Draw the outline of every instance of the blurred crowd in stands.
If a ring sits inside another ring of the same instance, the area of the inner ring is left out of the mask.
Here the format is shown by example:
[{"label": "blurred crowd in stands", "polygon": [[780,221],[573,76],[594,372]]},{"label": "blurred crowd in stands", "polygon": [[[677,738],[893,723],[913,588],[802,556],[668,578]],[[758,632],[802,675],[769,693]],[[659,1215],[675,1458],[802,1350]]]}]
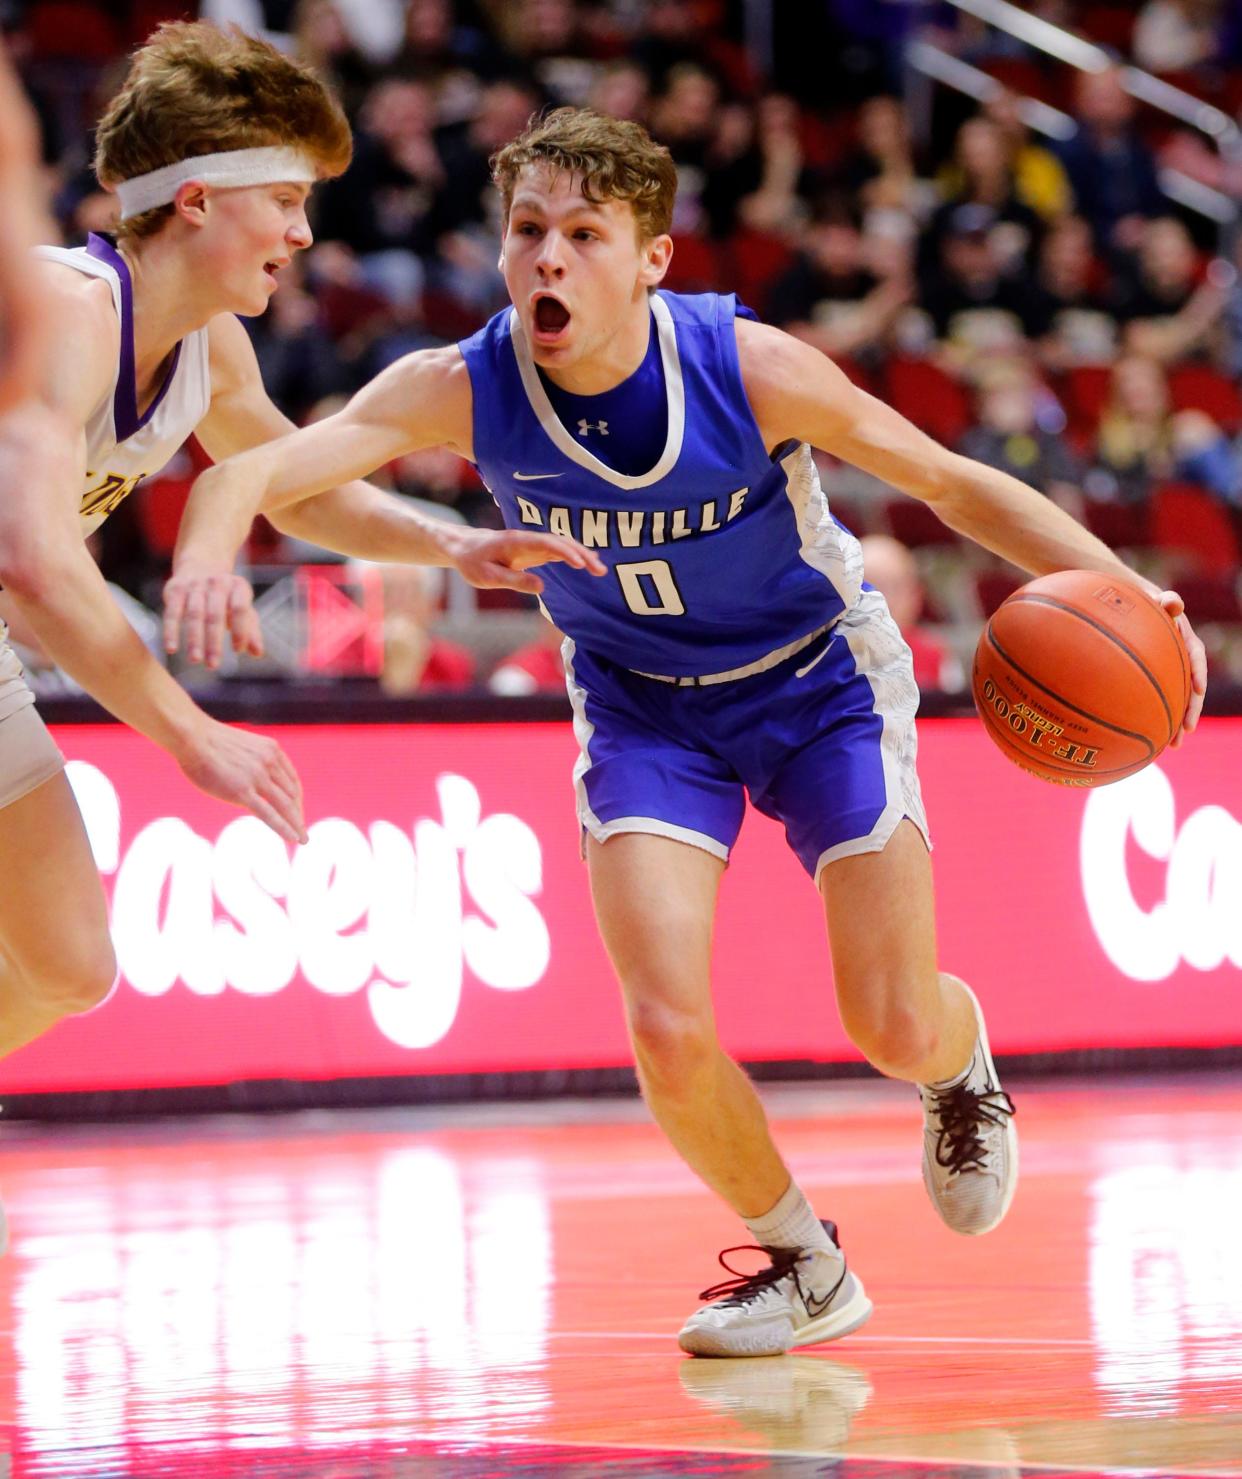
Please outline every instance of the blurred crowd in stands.
[{"label": "blurred crowd in stands", "polygon": [[[198,15],[260,31],[318,67],[338,88],[357,133],[349,172],[315,192],[315,245],[286,272],[266,316],[248,323],[272,398],[298,421],[322,416],[398,355],[467,335],[507,301],[496,261],[500,224],[487,161],[539,108],[566,101],[641,120],[672,151],[680,177],[670,289],[735,291],[763,317],[818,346],[860,383],[951,447],[1009,471],[1063,505],[1154,577],[1179,584],[1220,674],[1242,680],[1239,538],[1242,533],[1242,259],[1229,213],[1242,193],[1242,162],[1167,115],[1133,101],[1122,66],[1133,63],[1236,117],[1242,104],[1242,0],[1151,0],[1130,5],[1031,0],[1022,9],[1106,47],[1115,65],[1076,71],[943,3],[775,0],[764,36],[742,0],[203,0]],[[322,577],[359,608],[381,612],[384,642],[343,641],[321,672],[372,672],[391,693],[490,684],[497,693],[533,692],[561,685],[554,637],[535,612],[425,573],[337,570]],[[41,119],[57,217],[70,244],[111,223],[114,200],[97,188],[89,167],[91,123],[135,47],[160,20],[192,12],[163,0],[101,5],[78,0],[9,1],[0,12]],[[825,457],[820,471],[835,513],[868,542],[868,571],[907,624],[926,688],[960,687],[980,621],[1022,577],[956,537],[922,506]],[[163,479],[138,491],[105,525],[99,559],[117,585],[153,605],[198,455],[193,445]],[[389,485],[449,518],[494,524],[497,510],[470,467],[448,454],[421,453],[386,470]],[[251,551],[260,588],[278,593],[323,556],[258,530]],[[983,102],[932,82],[908,64],[913,40],[935,45],[990,81]],[[1077,123],[1054,139],[1031,129],[1026,99],[1040,99]],[[1197,186],[1214,213],[1187,208]]]}]

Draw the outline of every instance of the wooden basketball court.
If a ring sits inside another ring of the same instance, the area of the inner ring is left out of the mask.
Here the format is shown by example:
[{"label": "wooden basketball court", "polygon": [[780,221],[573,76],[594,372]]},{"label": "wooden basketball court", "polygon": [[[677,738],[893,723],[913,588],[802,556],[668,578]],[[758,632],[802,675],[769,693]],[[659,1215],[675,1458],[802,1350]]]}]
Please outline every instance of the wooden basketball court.
[{"label": "wooden basketball court", "polygon": [[681,1167],[633,1101],[148,1122],[99,1129],[7,1127],[2,1173],[14,1244],[0,1266],[2,1436],[10,1475],[87,1479],[169,1476],[331,1479],[517,1475],[763,1475],[875,1479],[1117,1474],[1242,1476],[1242,1080],[1206,1075],[1012,1087],[1019,1109],[1024,1179],[1007,1223],[983,1240],[958,1239],[938,1224],[919,1183],[919,1113],[913,1092],[892,1084],[830,1085],[767,1092],[781,1142],[822,1215],[832,1215],[877,1307],[869,1326],[841,1342],[784,1358],[718,1363],[682,1357],[673,1338],[698,1289],[716,1280],[715,1251],[746,1238]]}]

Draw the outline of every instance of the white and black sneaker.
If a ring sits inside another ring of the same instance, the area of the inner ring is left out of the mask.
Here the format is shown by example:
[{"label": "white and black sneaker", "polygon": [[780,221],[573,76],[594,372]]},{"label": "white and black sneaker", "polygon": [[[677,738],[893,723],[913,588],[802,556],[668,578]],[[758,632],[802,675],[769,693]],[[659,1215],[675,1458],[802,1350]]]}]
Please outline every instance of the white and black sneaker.
[{"label": "white and black sneaker", "polygon": [[959,982],[972,1000],[978,1024],[978,1036],[971,1064],[961,1082],[949,1087],[923,1085],[919,1088],[924,1114],[923,1182],[937,1211],[950,1230],[967,1235],[979,1235],[996,1228],[1010,1207],[1018,1181],[1018,1148],[1012,1099],[1000,1087],[979,1003],[970,988]]},{"label": "white and black sneaker", "polygon": [[[822,1223],[833,1245],[832,1249],[779,1249],[744,1245],[724,1250],[718,1260],[733,1277],[701,1292],[699,1298],[710,1302],[691,1316],[678,1334],[680,1348],[692,1355],[718,1357],[776,1356],[792,1349],[839,1338],[859,1328],[870,1316],[873,1307],[857,1277],[849,1270],[839,1244],[835,1223]],[[727,1262],[727,1255],[743,1251],[763,1252],[770,1260],[769,1266],[749,1275],[741,1274]]]}]

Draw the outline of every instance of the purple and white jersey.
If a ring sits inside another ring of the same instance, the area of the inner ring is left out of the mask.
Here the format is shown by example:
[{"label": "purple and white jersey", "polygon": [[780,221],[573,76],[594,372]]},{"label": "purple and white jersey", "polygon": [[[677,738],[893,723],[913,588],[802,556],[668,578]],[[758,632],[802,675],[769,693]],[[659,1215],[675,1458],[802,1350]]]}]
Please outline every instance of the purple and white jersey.
[{"label": "purple and white jersey", "polygon": [[108,237],[92,234],[85,248],[39,247],[39,256],[109,282],[120,325],[120,346],[114,379],[86,423],[87,471],[79,513],[84,538],[94,531],[142,479],[160,471],[186,441],[208,410],[211,394],[207,329],[195,330],[176,346],[162,384],[147,409],[139,416],[136,393],[132,281],[125,261]]}]

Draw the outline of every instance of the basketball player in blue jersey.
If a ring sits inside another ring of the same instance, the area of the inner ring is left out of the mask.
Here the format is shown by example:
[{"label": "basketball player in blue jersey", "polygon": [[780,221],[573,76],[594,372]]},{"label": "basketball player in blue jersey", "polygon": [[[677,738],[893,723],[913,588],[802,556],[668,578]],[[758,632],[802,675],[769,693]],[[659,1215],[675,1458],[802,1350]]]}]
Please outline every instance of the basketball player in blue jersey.
[{"label": "basketball player in blue jersey", "polygon": [[[255,512],[274,513],[414,448],[443,443],[476,463],[511,527],[570,535],[600,555],[608,572],[549,567],[542,604],[561,630],[580,753],[573,778],[598,922],[621,984],[644,1095],[680,1155],[743,1219],[771,1265],[713,1287],[679,1334],[685,1351],[716,1356],[770,1355],[848,1334],[872,1309],[832,1222],[818,1219],[775,1148],[755,1090],[716,1040],[708,971],[717,890],[749,798],[782,824],[825,907],[838,1007],[851,1038],[880,1071],[919,1086],[924,1118],[923,1176],[936,1212],[958,1233],[983,1234],[1004,1217],[1018,1178],[1012,1104],[998,1082],[978,1001],[965,983],[937,968],[927,830],[914,764],[916,692],[909,653],[880,596],[864,586],[858,542],[831,517],[809,450],[817,445],[929,503],[950,526],[1034,573],[1080,566],[1130,576],[1114,555],[1045,497],[997,471],[949,453],[851,382],[815,349],[757,322],[729,296],[681,296],[658,290],[670,260],[674,165],[638,126],[567,108],[536,123],[492,162],[504,209],[502,264],[513,306],[459,346],[417,352],[384,372],[335,417],[204,473],[186,511],[168,615],[173,640],[191,599],[190,645],[211,645],[227,619],[220,591]],[[1204,655],[1173,594],[1164,594],[1189,650],[1195,691],[1182,727],[1194,728],[1205,689]],[[827,1009],[811,988],[807,1011]]]},{"label": "basketball player in blue jersey", "polygon": [[[94,236],[84,249],[42,248],[41,281],[23,288],[51,328],[45,386],[7,411],[0,444],[0,573],[6,613],[22,623],[52,658],[112,713],[165,748],[200,789],[252,811],[291,843],[305,838],[299,778],[275,741],[210,719],[148,652],[112,600],[83,540],[145,477],[158,472],[192,432],[215,458],[281,437],[292,429],[264,392],[248,337],[235,316],[262,313],[284,265],[311,241],[304,207],[314,181],[343,170],[350,153],[349,125],[315,75],[261,41],[197,23],[167,25],[133,58],[127,79],[97,127],[98,173],[118,195],[122,219],[117,238]],[[59,752],[42,722],[0,621],[0,1057],[28,1042],[66,1015],[99,1003],[113,985],[116,968],[102,887]],[[399,499],[357,482],[301,506],[277,523],[349,556],[454,566],[475,584],[540,588],[528,567],[554,560],[595,561],[571,541],[548,533],[459,530],[420,518]],[[231,581],[224,591],[237,647],[254,651],[259,643],[247,586]]]}]

